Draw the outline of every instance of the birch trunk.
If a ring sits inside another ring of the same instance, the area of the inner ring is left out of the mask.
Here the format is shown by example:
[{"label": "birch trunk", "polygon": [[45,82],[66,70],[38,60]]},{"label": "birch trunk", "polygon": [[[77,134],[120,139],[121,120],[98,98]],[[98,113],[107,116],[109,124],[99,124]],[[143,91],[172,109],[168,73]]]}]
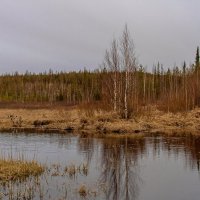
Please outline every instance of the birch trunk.
[{"label": "birch trunk", "polygon": [[118,111],[117,110],[117,75],[115,71],[114,85],[114,112]]},{"label": "birch trunk", "polygon": [[124,109],[125,119],[128,119],[128,105],[127,101],[128,89],[128,70],[126,71],[125,80],[125,87],[124,102]]}]

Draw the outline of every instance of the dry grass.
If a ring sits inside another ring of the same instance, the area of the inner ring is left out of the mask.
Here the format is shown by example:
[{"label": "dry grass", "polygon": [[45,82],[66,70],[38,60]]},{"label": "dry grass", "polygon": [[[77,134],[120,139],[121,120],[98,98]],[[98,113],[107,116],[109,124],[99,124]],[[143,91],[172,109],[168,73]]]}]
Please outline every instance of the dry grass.
[{"label": "dry grass", "polygon": [[4,159],[0,159],[0,181],[3,182],[11,181],[22,180],[30,176],[37,176],[44,172],[44,167],[39,164],[35,161],[28,161],[22,160]]},{"label": "dry grass", "polygon": [[73,130],[74,132],[78,132],[85,131],[91,133],[105,133],[122,134],[150,132],[161,132],[180,131],[200,133],[200,108],[194,109],[194,110],[182,113],[168,113],[161,111],[157,110],[156,107],[149,108],[143,109],[141,114],[137,114],[134,118],[127,120],[120,119],[118,115],[115,113],[104,110],[98,109],[81,109],[77,107],[76,108],[72,107],[71,109],[58,108],[48,109],[0,109],[0,126],[1,130],[5,130],[13,127],[13,121],[7,116],[15,116],[15,119],[21,119],[21,128],[36,128],[62,130]]},{"label": "dry grass", "polygon": [[[34,110],[28,109],[0,109],[0,127],[3,128],[7,128],[16,127],[15,124],[18,125],[16,122],[17,120],[15,119],[21,119],[22,123],[17,127],[23,127],[30,128],[41,127],[54,128],[63,129],[68,126],[72,126],[80,121],[79,120],[77,109],[66,110],[62,108],[57,108],[59,109],[32,109]],[[10,118],[10,116],[14,116],[15,121],[13,122],[12,118]]]},{"label": "dry grass", "polygon": [[72,164],[66,167],[65,168],[65,172],[69,174],[70,177],[76,176],[75,175],[77,171],[77,167],[73,164]]},{"label": "dry grass", "polygon": [[145,137],[145,134],[141,133],[137,134],[116,134],[110,133],[112,134],[106,134],[102,137],[109,138],[118,138],[123,139],[124,138],[133,139],[137,140],[142,139]]},{"label": "dry grass", "polygon": [[64,170],[65,172],[66,173],[70,176],[68,177],[73,177],[77,174],[79,173],[84,175],[87,176],[88,174],[88,165],[87,163],[83,163],[77,166],[74,164],[72,164],[68,166],[66,166]]},{"label": "dry grass", "polygon": [[87,189],[85,185],[81,185],[78,191],[81,197],[86,197],[88,193]]}]

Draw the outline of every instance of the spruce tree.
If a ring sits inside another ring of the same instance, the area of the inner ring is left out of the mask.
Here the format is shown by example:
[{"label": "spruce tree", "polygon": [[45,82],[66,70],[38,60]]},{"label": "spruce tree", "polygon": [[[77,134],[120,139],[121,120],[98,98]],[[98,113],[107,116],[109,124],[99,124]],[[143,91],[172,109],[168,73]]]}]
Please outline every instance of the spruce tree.
[{"label": "spruce tree", "polygon": [[199,50],[199,47],[197,47],[196,54],[195,67],[196,70],[199,70],[200,64]]}]

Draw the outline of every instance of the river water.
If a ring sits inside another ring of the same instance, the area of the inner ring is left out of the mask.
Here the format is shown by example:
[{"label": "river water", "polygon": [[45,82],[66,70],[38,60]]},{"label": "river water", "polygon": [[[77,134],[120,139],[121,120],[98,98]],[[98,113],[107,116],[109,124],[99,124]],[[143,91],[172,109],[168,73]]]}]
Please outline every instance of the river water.
[{"label": "river water", "polygon": [[[11,199],[16,199],[15,194],[31,193],[28,199],[53,199],[51,200],[72,199],[123,200],[200,200],[200,138],[194,137],[167,137],[161,136],[153,137],[151,136],[137,139],[123,138],[94,138],[82,137],[77,135],[51,134],[26,134],[0,133],[0,149],[1,155],[5,157],[10,155],[14,158],[22,157],[28,160],[34,159],[46,166],[45,173],[35,181],[32,177],[21,183],[13,183],[13,186],[8,189],[0,185],[0,192],[3,199],[9,199],[9,194],[12,187],[13,196]],[[80,193],[82,187],[86,192]]]}]

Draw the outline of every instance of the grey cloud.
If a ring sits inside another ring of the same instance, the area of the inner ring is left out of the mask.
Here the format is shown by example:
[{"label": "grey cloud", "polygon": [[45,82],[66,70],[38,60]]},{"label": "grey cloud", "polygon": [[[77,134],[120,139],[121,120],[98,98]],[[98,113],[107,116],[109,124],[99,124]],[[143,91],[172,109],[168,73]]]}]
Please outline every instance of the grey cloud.
[{"label": "grey cloud", "polygon": [[138,0],[44,0],[0,0],[0,73],[19,71],[23,72],[27,70],[36,72],[48,70],[50,67],[54,70],[72,70],[81,69],[85,67],[92,69],[97,68],[103,59],[105,50],[109,45],[114,35],[117,39],[120,35],[126,22],[134,40],[139,61],[150,69],[153,64],[159,61],[167,67],[172,66],[176,63],[180,65],[185,60],[189,63],[194,61],[195,50],[197,45],[199,45],[200,21],[200,16],[199,11],[200,1],[196,0]]}]

